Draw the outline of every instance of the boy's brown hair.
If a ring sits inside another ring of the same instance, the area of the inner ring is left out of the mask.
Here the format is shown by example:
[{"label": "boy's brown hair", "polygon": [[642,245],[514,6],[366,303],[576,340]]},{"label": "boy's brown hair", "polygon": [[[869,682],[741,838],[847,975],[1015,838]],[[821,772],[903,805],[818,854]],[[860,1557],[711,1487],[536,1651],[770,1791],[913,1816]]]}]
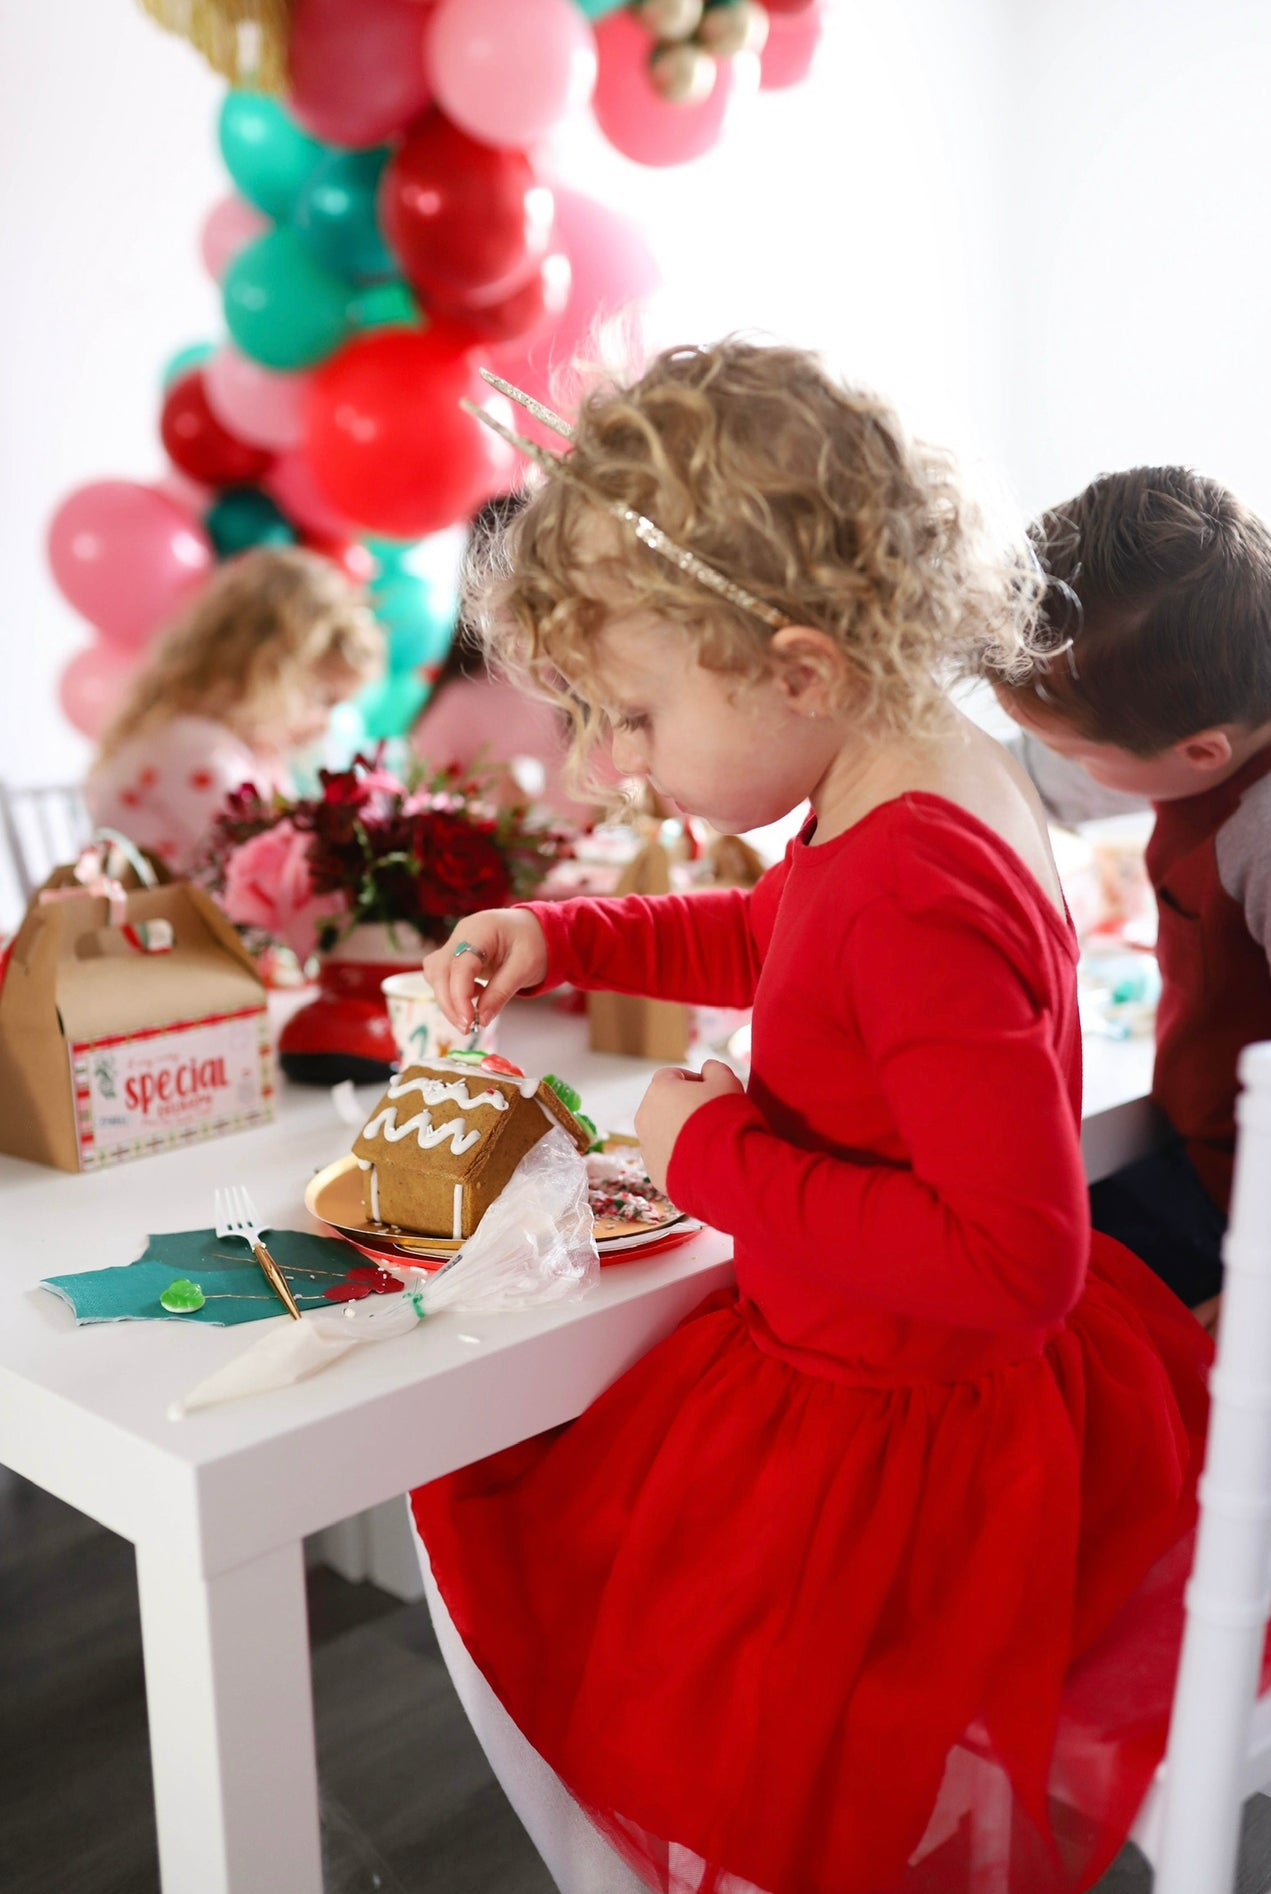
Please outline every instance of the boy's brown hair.
[{"label": "boy's brown hair", "polygon": [[1222,484],[1181,467],[1140,467],[1097,478],[1077,497],[1042,514],[1030,532],[1048,583],[1042,611],[1056,654],[1037,663],[1026,678],[997,685],[1004,702],[1061,719],[1082,736],[1147,758],[1210,727],[1233,724],[1255,727],[1271,719],[1271,530]]}]

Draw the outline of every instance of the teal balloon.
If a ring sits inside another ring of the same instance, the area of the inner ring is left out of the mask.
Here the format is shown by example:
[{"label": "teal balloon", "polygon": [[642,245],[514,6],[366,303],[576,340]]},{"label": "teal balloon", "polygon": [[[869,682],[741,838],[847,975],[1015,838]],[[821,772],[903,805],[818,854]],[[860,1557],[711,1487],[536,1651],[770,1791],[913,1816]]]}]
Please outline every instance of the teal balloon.
[{"label": "teal balloon", "polygon": [[292,220],[314,258],[329,271],[353,281],[365,281],[395,275],[399,266],[381,234],[376,213],[377,190],[389,153],[387,148],[331,152],[320,161],[307,180],[297,200]]},{"label": "teal balloon", "polygon": [[257,238],[234,257],[226,273],[223,286],[225,319],[231,336],[242,352],[269,368],[296,371],[318,364],[335,351],[349,334],[349,286],[314,261],[297,231],[284,227]]},{"label": "teal balloon", "polygon": [[180,378],[210,358],[215,351],[215,345],[209,341],[190,344],[176,351],[166,362],[161,372],[161,386],[165,392]]},{"label": "teal balloon", "polygon": [[288,218],[310,174],[329,149],[305,133],[277,100],[265,94],[231,89],[222,106],[217,130],[223,160],[239,192],[259,209],[277,220]]},{"label": "teal balloon", "polygon": [[577,0],[577,4],[586,17],[591,20],[598,20],[628,4],[630,0]]},{"label": "teal balloon", "polygon": [[449,586],[456,594],[467,541],[467,528],[461,525],[414,540],[399,540],[377,535],[366,535],[363,542],[375,560],[378,568],[373,586],[380,587],[403,575]]},{"label": "teal balloon", "polygon": [[412,726],[430,695],[431,685],[415,671],[390,672],[363,691],[355,701],[369,738],[379,740],[405,735]]},{"label": "teal balloon", "polygon": [[225,489],[208,510],[204,519],[205,527],[219,557],[228,558],[258,546],[295,544],[298,538],[296,530],[269,495],[258,487],[245,486]]},{"label": "teal balloon", "polygon": [[357,292],[349,306],[350,320],[361,331],[387,327],[419,327],[422,320],[419,306],[406,283],[399,279],[374,285]]},{"label": "teal balloon", "polygon": [[393,673],[442,665],[454,637],[458,606],[456,590],[405,574],[378,582],[372,589],[371,604],[387,635],[389,671]]},{"label": "teal balloon", "polygon": [[373,585],[381,586],[409,570],[406,560],[420,542],[414,541],[400,541],[376,535],[365,535],[362,542],[376,562],[377,575]]}]

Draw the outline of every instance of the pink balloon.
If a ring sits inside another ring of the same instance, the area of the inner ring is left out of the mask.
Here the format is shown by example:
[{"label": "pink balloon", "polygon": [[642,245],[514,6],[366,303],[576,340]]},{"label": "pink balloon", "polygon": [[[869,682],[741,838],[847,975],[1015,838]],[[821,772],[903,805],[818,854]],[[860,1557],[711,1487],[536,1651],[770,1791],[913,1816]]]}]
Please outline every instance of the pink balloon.
[{"label": "pink balloon", "polygon": [[69,722],[86,737],[96,741],[119,708],[136,672],[135,656],[108,645],[93,644],[75,654],[64,668],[58,684],[58,696],[63,711]]},{"label": "pink balloon", "polygon": [[163,477],[153,483],[153,490],[174,501],[186,513],[201,517],[216,498],[216,490],[192,479],[170,463]]},{"label": "pink balloon", "polygon": [[497,147],[522,148],[545,136],[565,115],[587,103],[595,83],[597,63],[595,36],[576,0],[438,0],[425,35],[424,60],[436,100],[448,117],[475,138]]},{"label": "pink balloon", "polygon": [[281,451],[298,445],[303,435],[302,407],[309,377],[300,373],[281,373],[266,368],[247,357],[227,342],[203,365],[204,385],[208,403],[216,419],[235,437],[257,446]]},{"label": "pink balloon", "polygon": [[626,156],[649,166],[671,165],[701,156],[718,141],[729,113],[739,99],[749,94],[757,84],[758,67],[753,55],[744,53],[718,61],[717,79],[708,97],[696,104],[670,103],[655,91],[647,67],[655,40],[635,15],[624,9],[605,17],[594,28],[600,62],[592,104],[595,117],[607,140]]},{"label": "pink balloon", "polygon": [[805,78],[813,62],[824,27],[824,8],[821,0],[810,0],[810,4],[797,11],[770,12],[768,38],[760,54],[761,86],[765,90],[781,89],[795,85]]},{"label": "pink balloon", "polygon": [[292,92],[289,104],[294,115],[312,135],[340,146],[359,148],[374,145],[400,131],[426,108],[431,98],[422,60],[422,40],[431,0],[297,0],[292,13],[288,50]]},{"label": "pink balloon", "polygon": [[271,220],[234,192],[216,202],[206,215],[200,233],[200,252],[206,269],[213,280],[219,282],[233,259],[246,245],[272,228]]},{"label": "pink balloon", "polygon": [[174,617],[207,577],[215,560],[212,547],[199,522],[191,513],[157,489],[120,479],[89,483],[70,494],[53,515],[48,534],[48,556],[54,579],[66,599],[109,641],[132,650],[144,644],[155,631]]},{"label": "pink balloon", "polygon": [[361,529],[332,507],[318,488],[303,454],[294,450],[278,456],[263,483],[267,491],[293,523],[308,535],[346,540],[358,537]]},{"label": "pink balloon", "polygon": [[529,337],[502,344],[489,351],[491,366],[503,377],[551,406],[554,379],[580,352],[585,354],[597,325],[653,294],[661,286],[662,273],[643,233],[634,222],[581,192],[556,184],[552,247],[562,249],[571,263],[570,291],[561,317]]}]

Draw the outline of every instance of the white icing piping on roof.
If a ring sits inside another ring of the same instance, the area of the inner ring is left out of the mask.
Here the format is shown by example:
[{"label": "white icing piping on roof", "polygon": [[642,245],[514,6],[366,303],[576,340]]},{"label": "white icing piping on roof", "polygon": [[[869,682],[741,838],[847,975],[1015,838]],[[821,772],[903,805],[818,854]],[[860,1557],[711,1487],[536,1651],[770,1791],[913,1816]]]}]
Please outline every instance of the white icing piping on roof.
[{"label": "white icing piping on roof", "polygon": [[407,1077],[398,1073],[390,1082],[387,1097],[394,1102],[412,1091],[419,1091],[425,1104],[429,1106],[439,1104],[449,1099],[462,1109],[469,1111],[486,1105],[501,1112],[509,1109],[508,1101],[502,1092],[492,1089],[483,1091],[474,1096],[469,1091],[466,1075],[445,1081],[426,1076]]},{"label": "white icing piping on roof", "polygon": [[387,1105],[368,1122],[362,1132],[363,1139],[374,1139],[382,1129],[385,1140],[391,1143],[400,1141],[415,1133],[420,1149],[429,1149],[450,1141],[452,1154],[458,1156],[480,1140],[482,1133],[477,1129],[469,1130],[464,1117],[458,1116],[439,1126],[434,1126],[426,1107],[403,1124],[397,1124],[395,1106]]}]

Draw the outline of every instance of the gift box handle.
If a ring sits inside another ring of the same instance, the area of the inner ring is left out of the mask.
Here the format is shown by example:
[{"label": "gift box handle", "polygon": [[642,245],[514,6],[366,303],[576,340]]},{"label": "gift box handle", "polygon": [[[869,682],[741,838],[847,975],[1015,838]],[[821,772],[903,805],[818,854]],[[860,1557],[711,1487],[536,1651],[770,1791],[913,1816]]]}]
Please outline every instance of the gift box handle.
[{"label": "gift box handle", "polygon": [[39,898],[41,905],[86,897],[107,899],[111,924],[134,951],[142,953],[164,953],[172,951],[175,941],[171,922],[164,918],[130,923],[127,918],[128,896],[119,879],[119,856],[132,868],[143,888],[151,891],[160,884],[152,865],[129,838],[108,826],[97,829],[81,851],[73,867],[73,884],[41,890]]}]

